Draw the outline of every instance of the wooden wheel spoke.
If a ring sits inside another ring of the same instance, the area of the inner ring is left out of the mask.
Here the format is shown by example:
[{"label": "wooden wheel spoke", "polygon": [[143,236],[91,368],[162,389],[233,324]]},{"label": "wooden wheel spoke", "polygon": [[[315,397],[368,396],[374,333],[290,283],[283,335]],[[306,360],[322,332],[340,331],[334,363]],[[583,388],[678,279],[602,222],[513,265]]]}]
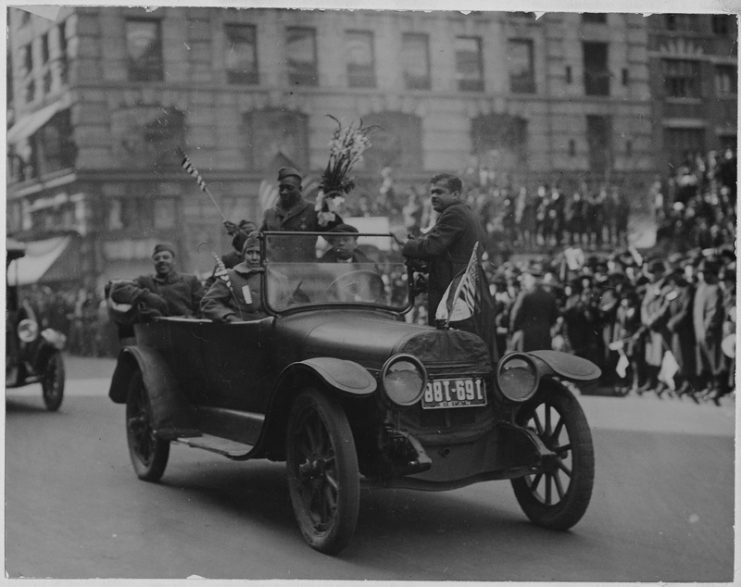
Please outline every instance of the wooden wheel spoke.
[{"label": "wooden wheel spoke", "polygon": [[535,424],[538,435],[542,436],[543,434],[543,427],[537,412],[534,411],[532,415],[532,419]]},{"label": "wooden wheel spoke", "polygon": [[548,437],[550,437],[552,428],[551,425],[551,415],[552,407],[548,404],[544,404],[545,417],[545,421],[544,434]]},{"label": "wooden wheel spoke", "polygon": [[552,485],[551,483],[552,479],[552,475],[546,475],[545,480],[545,503],[550,506],[552,499]]},{"label": "wooden wheel spoke", "polygon": [[541,479],[542,479],[543,475],[543,473],[538,472],[534,477],[530,485],[531,490],[532,492],[536,492]]},{"label": "wooden wheel spoke", "polygon": [[565,423],[563,417],[559,415],[558,421],[552,432],[551,437],[555,443],[557,441],[563,428]]},{"label": "wooden wheel spoke", "polygon": [[561,461],[560,461],[558,465],[559,469],[565,473],[570,479],[572,475],[572,469],[568,467]]},{"label": "wooden wheel spoke", "polygon": [[553,478],[559,498],[559,500],[564,500],[565,492],[560,478],[557,471],[553,474]]}]

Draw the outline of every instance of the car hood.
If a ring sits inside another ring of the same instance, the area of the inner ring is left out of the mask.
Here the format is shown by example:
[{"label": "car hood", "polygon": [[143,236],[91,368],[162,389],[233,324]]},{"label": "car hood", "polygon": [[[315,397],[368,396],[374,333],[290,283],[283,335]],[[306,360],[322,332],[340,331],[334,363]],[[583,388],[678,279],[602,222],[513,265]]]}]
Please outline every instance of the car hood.
[{"label": "car hood", "polygon": [[457,363],[490,367],[488,351],[484,342],[474,334],[455,329],[441,330],[425,325],[411,324],[397,320],[388,313],[357,310],[324,310],[285,316],[276,321],[276,332],[281,348],[289,353],[291,361],[320,356],[329,356],[354,361],[369,368],[380,368],[388,357],[397,353],[407,353],[415,355],[426,364],[448,364]]}]

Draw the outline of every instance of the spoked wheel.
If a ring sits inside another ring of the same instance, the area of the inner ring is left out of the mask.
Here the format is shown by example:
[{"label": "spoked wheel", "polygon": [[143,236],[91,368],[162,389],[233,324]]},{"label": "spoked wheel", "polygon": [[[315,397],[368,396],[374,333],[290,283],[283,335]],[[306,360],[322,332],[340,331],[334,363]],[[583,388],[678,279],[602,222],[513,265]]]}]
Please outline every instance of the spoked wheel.
[{"label": "spoked wheel", "polygon": [[65,380],[65,370],[63,358],[61,352],[54,352],[49,358],[45,367],[41,380],[43,401],[48,411],[54,411],[58,410],[62,403],[64,394]]},{"label": "spoked wheel", "polygon": [[354,532],[358,516],[360,496],[357,455],[351,429],[344,411],[336,402],[314,390],[308,390],[298,396],[292,408],[288,424],[286,454],[290,495],[296,519],[304,538],[311,547],[326,554],[335,554],[347,546]]},{"label": "spoked wheel", "polygon": [[565,530],[577,523],[585,513],[591,498],[594,476],[594,454],[591,433],[580,405],[571,392],[561,386],[552,390],[542,399],[530,405],[523,406],[517,417],[517,423],[535,432],[549,449],[555,453],[555,457],[547,459],[536,473],[512,480],[512,485],[518,502],[529,519],[536,524],[550,529]]},{"label": "spoked wheel", "polygon": [[168,441],[157,438],[152,427],[152,414],[148,394],[140,371],[136,371],[130,382],[127,399],[126,412],[126,425],[127,439],[130,456],[134,470],[139,478],[148,481],[157,481],[162,477],[168,461],[170,445]]}]

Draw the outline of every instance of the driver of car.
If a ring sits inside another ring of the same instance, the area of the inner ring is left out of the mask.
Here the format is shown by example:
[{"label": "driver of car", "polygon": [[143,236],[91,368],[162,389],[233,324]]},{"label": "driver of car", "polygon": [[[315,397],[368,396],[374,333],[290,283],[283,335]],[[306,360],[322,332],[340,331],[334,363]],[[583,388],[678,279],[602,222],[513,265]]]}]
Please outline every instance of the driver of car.
[{"label": "driver of car", "polygon": [[[265,269],[261,266],[259,237],[257,232],[252,232],[245,240],[242,250],[243,261],[216,278],[201,301],[201,312],[203,317],[219,322],[235,322],[255,319],[267,316],[262,297],[262,281],[265,275]],[[275,273],[271,273],[271,284],[276,291],[278,298],[286,297],[287,279]]]},{"label": "driver of car", "polygon": [[331,248],[326,251],[321,258],[321,262],[342,263],[370,263],[372,262],[362,250],[358,249],[357,238],[358,231],[354,226],[342,223],[331,229],[332,236],[327,236],[326,239],[329,243]]}]

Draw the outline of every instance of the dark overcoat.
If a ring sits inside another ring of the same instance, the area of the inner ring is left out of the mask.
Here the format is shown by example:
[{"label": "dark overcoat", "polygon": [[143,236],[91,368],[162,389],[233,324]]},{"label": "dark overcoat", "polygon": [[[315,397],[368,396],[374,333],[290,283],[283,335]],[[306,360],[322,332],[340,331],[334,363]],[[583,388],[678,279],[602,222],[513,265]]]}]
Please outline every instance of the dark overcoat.
[{"label": "dark overcoat", "polygon": [[535,350],[550,350],[552,345],[551,329],[557,320],[559,314],[555,296],[538,285],[531,291],[521,291],[512,309],[511,323],[514,334],[521,330],[521,348],[516,350],[528,351]]},{"label": "dark overcoat", "polygon": [[479,250],[482,254],[486,236],[481,223],[469,206],[462,202],[457,202],[445,208],[430,231],[418,238],[407,241],[402,250],[403,255],[407,257],[427,261],[429,268],[428,291],[428,322],[434,325],[436,310],[447,287],[455,276],[467,267],[476,241],[480,243]]}]

